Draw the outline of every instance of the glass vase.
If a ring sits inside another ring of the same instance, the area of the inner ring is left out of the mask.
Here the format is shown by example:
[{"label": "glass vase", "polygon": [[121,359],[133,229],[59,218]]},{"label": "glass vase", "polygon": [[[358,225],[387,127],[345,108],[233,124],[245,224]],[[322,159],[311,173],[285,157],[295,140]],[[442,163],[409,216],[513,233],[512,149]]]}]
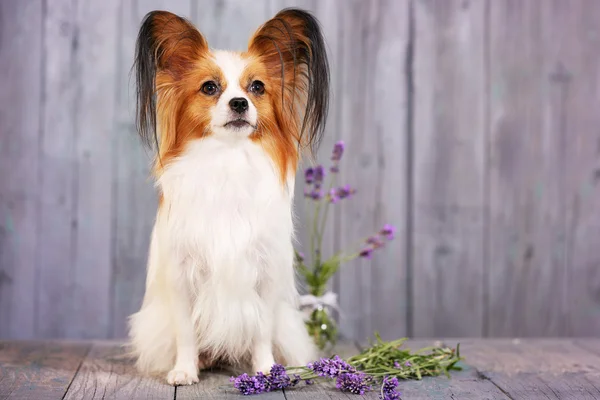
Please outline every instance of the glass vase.
[{"label": "glass vase", "polygon": [[337,326],[328,308],[322,305],[318,305],[310,314],[309,318],[306,322],[307,329],[320,351],[325,352],[330,351],[335,346],[337,339],[337,332],[338,334]]}]

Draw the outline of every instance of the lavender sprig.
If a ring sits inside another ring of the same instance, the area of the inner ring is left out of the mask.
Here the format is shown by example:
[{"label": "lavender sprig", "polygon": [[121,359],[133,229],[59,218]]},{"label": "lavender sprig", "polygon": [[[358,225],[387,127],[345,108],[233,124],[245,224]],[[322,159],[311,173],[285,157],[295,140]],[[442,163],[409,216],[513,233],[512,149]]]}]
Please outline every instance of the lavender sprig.
[{"label": "lavender sprig", "polygon": [[254,376],[250,376],[246,373],[242,374],[237,377],[231,377],[230,380],[242,395],[247,395],[258,394],[286,388],[296,386],[302,379],[300,375],[294,374],[292,379],[288,374],[285,367],[280,364],[274,364],[271,368],[270,372],[267,376],[263,372],[259,372]]},{"label": "lavender sprig", "polygon": [[423,348],[413,353],[410,349],[402,347],[407,338],[386,342],[376,332],[374,342],[360,354],[350,357],[346,361],[357,369],[375,377],[391,376],[400,379],[420,379],[424,376],[436,376],[443,374],[449,377],[449,372],[453,370],[459,370],[462,368],[456,364],[461,360],[459,345],[454,349],[446,347],[435,347]]},{"label": "lavender sprig", "polygon": [[382,400],[400,400],[401,393],[396,389],[399,383],[398,378],[386,376],[383,380],[381,386],[379,398]]},{"label": "lavender sprig", "polygon": [[[304,179],[306,184],[303,194],[313,208],[312,219],[309,223],[310,229],[310,252],[308,256],[310,264],[303,257],[297,257],[296,264],[299,272],[305,277],[309,293],[318,297],[324,294],[329,280],[337,271],[341,264],[360,257],[371,260],[377,250],[384,247],[385,242],[394,238],[396,228],[391,225],[386,224],[376,233],[364,239],[356,246],[351,247],[352,253],[340,252],[322,260],[322,244],[327,222],[329,209],[331,205],[350,198],[356,193],[357,189],[349,185],[337,185],[338,174],[340,165],[345,149],[344,142],[338,141],[334,146],[331,156],[332,165],[328,170],[322,164],[307,168],[304,172]],[[312,310],[306,323],[307,329],[320,349],[324,349],[328,343],[334,345],[337,333],[336,324],[325,307]]]},{"label": "lavender sprig", "polygon": [[449,371],[461,369],[455,364],[462,359],[459,354],[459,346],[455,349],[436,347],[421,349],[413,353],[408,349],[402,348],[405,338],[387,342],[383,341],[376,333],[376,342],[359,354],[345,360],[336,355],[330,358],[322,358],[301,367],[285,367],[276,363],[267,375],[260,372],[253,376],[245,374],[230,379],[236,389],[243,395],[249,395],[262,393],[294,387],[303,382],[308,385],[313,383],[315,379],[335,381],[336,388],[345,392],[362,395],[377,385],[379,389],[379,398],[383,400],[400,400],[400,394],[398,387],[401,379],[420,379],[424,376],[435,376],[445,373],[449,378]]},{"label": "lavender sprig", "polygon": [[336,379],[336,387],[342,391],[362,395],[366,392],[371,390],[372,388],[371,384],[373,380],[373,378],[361,372],[354,373],[343,373],[339,375]]},{"label": "lavender sprig", "polygon": [[356,369],[338,356],[338,354],[331,358],[322,358],[314,362],[308,364],[306,367],[316,375],[322,377],[336,378],[343,373],[352,373],[356,372]]},{"label": "lavender sprig", "polygon": [[338,173],[339,171],[339,161],[341,160],[344,150],[345,146],[343,141],[338,141],[334,146],[331,159],[333,161],[333,165],[329,168],[332,173]]}]

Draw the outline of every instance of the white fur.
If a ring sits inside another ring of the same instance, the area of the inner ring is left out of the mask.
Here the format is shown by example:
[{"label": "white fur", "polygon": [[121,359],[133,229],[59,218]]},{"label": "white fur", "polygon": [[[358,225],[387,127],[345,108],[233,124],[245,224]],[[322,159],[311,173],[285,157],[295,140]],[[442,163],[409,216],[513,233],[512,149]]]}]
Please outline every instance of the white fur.
[{"label": "white fur", "polygon": [[[147,373],[166,373],[169,384],[190,384],[198,381],[198,368],[211,362],[204,357],[219,357],[237,364],[249,362],[253,371],[267,371],[275,361],[291,365],[302,365],[316,357],[315,348],[307,332],[297,306],[297,294],[293,264],[293,235],[292,206],[295,171],[291,171],[286,184],[282,184],[276,166],[264,150],[239,129],[220,128],[223,124],[220,118],[228,113],[221,109],[221,98],[213,111],[213,135],[188,143],[184,153],[165,168],[157,183],[164,196],[164,201],[158,211],[150,246],[145,296],[141,310],[131,317],[131,341],[139,369]],[[216,58],[228,80],[228,89],[221,95],[225,106],[231,97],[246,96],[236,83],[245,65],[233,53],[217,53]]]},{"label": "white fur", "polygon": [[214,135],[223,138],[227,138],[243,136],[248,136],[255,130],[250,126],[233,131],[223,126],[233,118],[238,117],[232,115],[229,105],[230,100],[236,97],[243,97],[247,99],[249,104],[249,108],[246,114],[246,118],[251,125],[256,126],[257,120],[257,110],[253,103],[240,86],[240,78],[247,64],[247,62],[235,53],[221,50],[215,52],[213,58],[215,62],[220,68],[224,76],[227,83],[227,87],[220,97],[217,104],[213,109],[211,115],[211,129]]}]

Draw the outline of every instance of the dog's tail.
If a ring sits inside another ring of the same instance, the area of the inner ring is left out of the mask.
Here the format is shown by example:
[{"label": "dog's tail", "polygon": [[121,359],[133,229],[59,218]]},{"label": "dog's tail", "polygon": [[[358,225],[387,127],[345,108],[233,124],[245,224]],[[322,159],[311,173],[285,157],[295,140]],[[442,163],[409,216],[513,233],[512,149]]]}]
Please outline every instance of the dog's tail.
[{"label": "dog's tail", "polygon": [[141,310],[130,317],[130,330],[129,334],[130,338],[129,350],[132,356],[136,358],[136,366],[141,373],[154,375],[168,372],[173,366],[175,362],[176,351],[176,347],[173,339],[175,335],[172,331],[173,327],[169,313],[163,303],[156,301],[150,301],[141,308]]},{"label": "dog's tail", "polygon": [[173,317],[168,308],[166,281],[158,276],[164,269],[160,269],[160,259],[155,227],[152,233],[148,261],[148,274],[146,282],[146,290],[141,310],[129,317],[129,350],[131,355],[137,359],[136,365],[139,371],[146,374],[153,374],[166,373],[174,366],[176,354],[176,347]]}]

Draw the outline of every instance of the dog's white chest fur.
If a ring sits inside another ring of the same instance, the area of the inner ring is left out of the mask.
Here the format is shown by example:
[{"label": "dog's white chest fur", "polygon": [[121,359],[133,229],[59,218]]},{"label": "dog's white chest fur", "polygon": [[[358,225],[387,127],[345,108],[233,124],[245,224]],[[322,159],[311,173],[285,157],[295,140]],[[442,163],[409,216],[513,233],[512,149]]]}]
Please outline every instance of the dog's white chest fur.
[{"label": "dog's white chest fur", "polygon": [[191,144],[183,155],[165,170],[159,181],[162,192],[168,195],[165,202],[167,240],[175,254],[189,257],[207,273],[219,276],[242,273],[247,280],[257,280],[257,271],[240,270],[240,259],[253,255],[261,258],[261,252],[291,240],[292,230],[291,200],[287,186],[282,184],[270,159],[259,146],[247,139],[234,144],[216,139],[208,138]]},{"label": "dog's white chest fur", "polygon": [[297,292],[294,285],[292,236],[293,229],[290,191],[293,187],[293,176],[283,185],[271,160],[261,147],[246,139],[234,143],[208,138],[191,143],[183,154],[163,171],[158,184],[165,197],[157,217],[150,254],[147,300],[164,287],[160,282],[176,282],[189,300],[197,350],[237,360],[250,351],[255,338],[272,334],[274,316],[282,309],[293,309]]}]

